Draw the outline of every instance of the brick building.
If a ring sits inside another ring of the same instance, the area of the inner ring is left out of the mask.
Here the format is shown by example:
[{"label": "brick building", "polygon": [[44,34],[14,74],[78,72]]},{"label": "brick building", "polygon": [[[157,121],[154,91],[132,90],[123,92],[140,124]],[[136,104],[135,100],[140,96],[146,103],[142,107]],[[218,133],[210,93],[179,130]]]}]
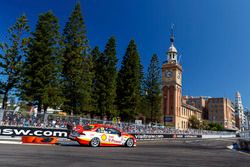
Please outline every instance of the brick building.
[{"label": "brick building", "polygon": [[208,119],[209,121],[220,124],[221,125],[226,129],[230,130],[234,130],[236,129],[235,122],[235,114],[234,105],[229,99],[225,98],[209,98],[207,101]]},{"label": "brick building", "polygon": [[172,32],[170,39],[171,45],[169,48],[168,53],[168,58],[166,62],[162,65],[162,81],[163,89],[162,87],[163,101],[163,105],[164,123],[167,127],[168,126],[174,127],[178,129],[187,129],[188,127],[188,120],[191,115],[196,115],[196,116],[200,121],[201,119],[202,111],[199,109],[186,103],[185,102],[182,97],[182,67],[180,63],[178,61],[178,57],[177,50],[174,45],[174,37]]}]

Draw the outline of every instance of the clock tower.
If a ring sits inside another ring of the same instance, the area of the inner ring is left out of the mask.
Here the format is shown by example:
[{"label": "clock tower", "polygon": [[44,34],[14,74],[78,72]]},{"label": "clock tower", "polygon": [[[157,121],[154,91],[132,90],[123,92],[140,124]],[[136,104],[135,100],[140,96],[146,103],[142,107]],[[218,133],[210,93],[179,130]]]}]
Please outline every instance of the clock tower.
[{"label": "clock tower", "polygon": [[179,64],[178,59],[178,54],[177,50],[174,45],[174,39],[173,28],[171,31],[170,42],[171,44],[168,50],[167,55],[167,60],[162,66],[162,84],[163,104],[164,124],[167,126],[171,126],[179,129],[179,125],[177,123],[181,113],[182,101],[182,66]]}]

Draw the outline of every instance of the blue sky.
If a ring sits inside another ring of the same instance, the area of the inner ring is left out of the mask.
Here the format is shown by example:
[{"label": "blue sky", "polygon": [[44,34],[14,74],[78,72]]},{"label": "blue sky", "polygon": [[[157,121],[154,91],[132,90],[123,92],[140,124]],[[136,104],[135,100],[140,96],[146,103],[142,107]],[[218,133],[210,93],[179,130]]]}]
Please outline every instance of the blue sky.
[{"label": "blue sky", "polygon": [[[114,35],[117,40],[117,49],[119,61],[120,62],[130,39],[135,39],[138,47],[144,69],[146,71],[152,54],[156,53],[160,59],[161,65],[166,59],[166,52],[169,46],[169,32],[171,24],[175,23],[175,45],[177,49],[182,56],[181,62],[183,66],[183,94],[197,96],[228,97],[234,101],[235,92],[239,90],[242,96],[244,106],[250,107],[250,73],[249,69],[250,61],[250,56],[249,52],[250,46],[250,0],[244,0],[239,1],[233,0],[149,0],[81,0],[82,8],[87,29],[87,35],[92,48],[97,44],[102,50],[106,42],[110,36]],[[8,27],[14,23],[16,18],[25,13],[30,21],[30,25],[34,31],[34,28],[39,14],[51,10],[59,19],[62,30],[77,0],[2,0],[0,8],[0,41],[3,41]]]}]

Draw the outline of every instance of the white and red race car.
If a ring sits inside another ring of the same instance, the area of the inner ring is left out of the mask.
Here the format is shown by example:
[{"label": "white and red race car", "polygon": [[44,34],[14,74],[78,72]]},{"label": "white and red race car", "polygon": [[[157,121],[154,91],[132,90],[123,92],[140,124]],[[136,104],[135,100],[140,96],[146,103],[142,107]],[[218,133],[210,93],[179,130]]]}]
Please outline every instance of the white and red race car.
[{"label": "white and red race car", "polygon": [[93,147],[104,146],[124,146],[131,147],[136,146],[136,140],[134,136],[123,132],[111,126],[106,125],[102,124],[90,124],[84,126],[78,125],[74,127],[69,135],[69,139],[76,141],[81,145],[88,145]]}]

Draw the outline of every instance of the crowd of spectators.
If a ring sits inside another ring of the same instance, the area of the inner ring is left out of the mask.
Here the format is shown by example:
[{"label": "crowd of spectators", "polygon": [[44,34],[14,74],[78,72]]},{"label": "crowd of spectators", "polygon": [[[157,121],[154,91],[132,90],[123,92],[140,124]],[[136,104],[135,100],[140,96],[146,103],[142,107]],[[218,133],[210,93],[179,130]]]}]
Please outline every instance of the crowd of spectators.
[{"label": "crowd of spectators", "polygon": [[43,115],[32,115],[24,114],[16,112],[10,111],[5,111],[4,113],[0,124],[6,126],[22,126],[27,127],[31,126],[36,127],[44,127]]},{"label": "crowd of spectators", "polygon": [[29,114],[23,114],[18,112],[6,111],[5,111],[0,119],[1,120],[0,125],[7,126],[19,126],[28,127],[51,128],[67,128],[67,125],[75,126],[76,125],[81,124],[83,125],[97,123],[102,124],[106,124],[114,126],[128,133],[145,134],[198,134],[196,135],[203,134],[214,134],[229,133],[227,132],[205,131],[206,130],[193,129],[181,130],[163,126],[152,125],[134,124],[130,123],[126,123],[103,120],[93,119],[74,116],[66,116],[51,114],[35,114],[37,115]]}]

